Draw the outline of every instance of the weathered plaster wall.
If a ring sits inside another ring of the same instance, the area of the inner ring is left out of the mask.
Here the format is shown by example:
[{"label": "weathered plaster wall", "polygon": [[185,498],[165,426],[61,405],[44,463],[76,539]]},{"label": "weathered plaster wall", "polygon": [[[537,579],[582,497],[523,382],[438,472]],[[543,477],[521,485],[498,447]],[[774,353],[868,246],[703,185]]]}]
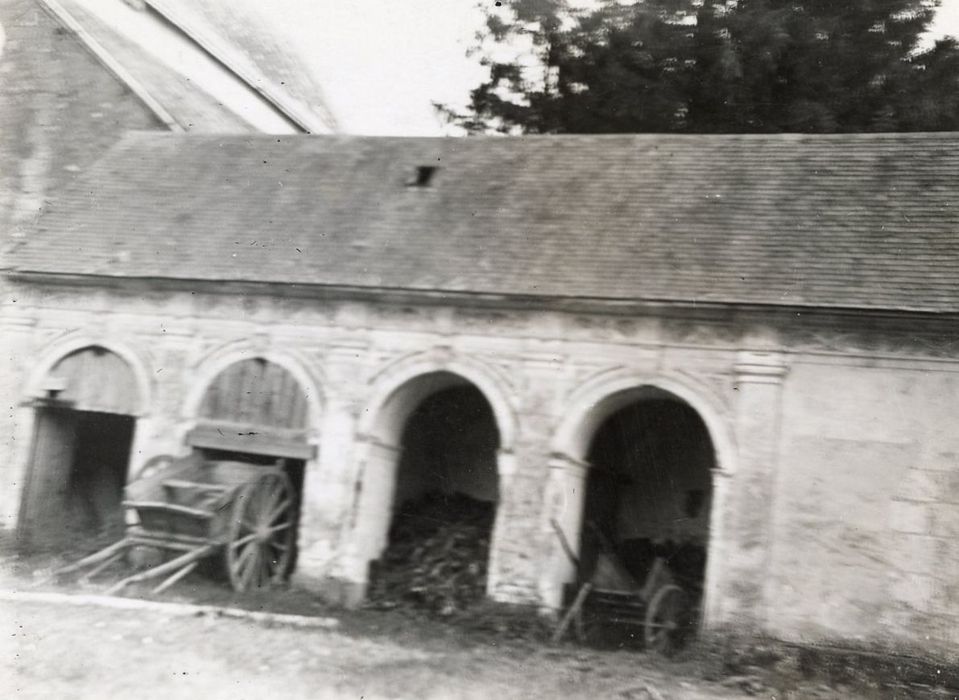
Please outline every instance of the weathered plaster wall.
[{"label": "weathered plaster wall", "polygon": [[959,640],[959,435],[955,424],[959,400],[959,362],[911,362],[893,359],[864,362],[851,358],[804,355],[794,358],[783,389],[783,412],[773,542],[772,574],[768,584],[769,624],[781,636],[809,640],[832,638],[888,643],[897,639],[928,648],[954,649]]},{"label": "weathered plaster wall", "polygon": [[[302,585],[326,589],[337,580],[346,599],[363,590],[368,556],[382,542],[392,497],[399,431],[421,393],[416,379],[431,373],[449,373],[477,385],[489,402],[501,437],[497,460],[500,496],[490,566],[490,592],[499,599],[555,604],[570,568],[549,522],[554,518],[577,539],[589,441],[601,422],[635,398],[637,386],[654,385],[689,403],[703,418],[716,452],[705,607],[706,624],[768,629],[782,636],[946,640],[957,610],[950,551],[956,530],[954,457],[959,447],[948,422],[959,395],[955,362],[926,360],[918,350],[790,352],[773,330],[734,316],[719,323],[660,315],[634,317],[553,311],[513,311],[227,294],[21,287],[0,316],[0,351],[10,370],[0,372],[5,394],[20,399],[38,390],[44,369],[70,350],[95,341],[127,358],[142,385],[143,409],[139,414],[131,474],[156,453],[184,453],[183,437],[193,427],[205,386],[230,362],[261,355],[281,364],[296,376],[310,400],[310,438],[320,449],[307,467],[297,580]],[[29,409],[18,408],[0,417],[3,523],[14,525],[33,418]]]}]

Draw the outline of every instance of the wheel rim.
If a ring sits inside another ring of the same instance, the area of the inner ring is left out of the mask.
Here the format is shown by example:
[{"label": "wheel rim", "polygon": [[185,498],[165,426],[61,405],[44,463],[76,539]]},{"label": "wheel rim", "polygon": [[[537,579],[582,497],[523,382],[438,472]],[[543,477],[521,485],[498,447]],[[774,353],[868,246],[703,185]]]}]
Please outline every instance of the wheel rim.
[{"label": "wheel rim", "polygon": [[267,586],[282,579],[286,573],[292,552],[295,508],[292,487],[286,475],[281,473],[269,473],[242,488],[234,502],[231,516],[230,535],[226,548],[227,565],[232,585],[238,592]]},{"label": "wheel rim", "polygon": [[674,651],[680,640],[683,629],[682,621],[685,608],[685,595],[680,587],[673,585],[667,585],[657,591],[650,602],[647,610],[644,633],[647,648],[663,654],[668,654]]}]

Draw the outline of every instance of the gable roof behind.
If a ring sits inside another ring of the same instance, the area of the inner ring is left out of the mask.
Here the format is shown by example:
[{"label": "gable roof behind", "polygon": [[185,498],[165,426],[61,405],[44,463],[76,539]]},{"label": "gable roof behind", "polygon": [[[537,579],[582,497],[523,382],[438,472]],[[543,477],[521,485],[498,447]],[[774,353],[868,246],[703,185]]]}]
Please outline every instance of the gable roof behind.
[{"label": "gable roof behind", "polygon": [[196,4],[169,0],[134,3],[127,0],[39,0],[173,130],[218,133],[329,133],[338,129],[319,84],[292,49],[283,46],[262,19],[232,3],[222,1]]},{"label": "gable roof behind", "polygon": [[[254,282],[589,299],[884,309],[953,313],[959,308],[959,134],[796,136],[585,136],[442,139],[162,135],[132,134],[111,151],[40,219],[38,230],[8,256],[6,267],[25,273]],[[417,187],[423,167],[437,168]]]},{"label": "gable roof behind", "polygon": [[149,5],[215,57],[291,119],[308,132],[322,134],[336,132],[338,128],[321,86],[303,59],[282,39],[280,30],[272,22],[268,11],[255,12],[258,3],[243,3],[236,0],[221,1],[171,0],[143,0]]}]

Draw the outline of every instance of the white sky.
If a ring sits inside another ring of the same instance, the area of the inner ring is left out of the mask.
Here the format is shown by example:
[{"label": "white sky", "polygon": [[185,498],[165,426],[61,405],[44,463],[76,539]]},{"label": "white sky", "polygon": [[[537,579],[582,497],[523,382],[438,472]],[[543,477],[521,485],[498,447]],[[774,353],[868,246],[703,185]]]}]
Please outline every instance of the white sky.
[{"label": "white sky", "polygon": [[[466,51],[475,44],[474,34],[482,27],[483,15],[477,3],[493,4],[494,0],[355,0],[346,3],[334,0],[263,0],[288,30],[291,39],[313,64],[344,132],[381,135],[437,135],[449,132],[432,108],[432,101],[463,107],[470,89],[482,81],[486,74],[475,58],[467,58]],[[959,36],[959,0],[943,0],[933,33]]]},{"label": "white sky", "polygon": [[475,59],[467,59],[466,52],[473,45],[476,32],[482,28],[483,16],[473,0],[354,0],[345,3],[333,0],[268,0],[275,7],[288,6],[287,23],[291,36],[315,66],[333,111],[345,132],[368,134],[434,135],[443,133],[443,125],[430,104],[436,102],[465,105],[469,90],[484,79],[485,72]]}]

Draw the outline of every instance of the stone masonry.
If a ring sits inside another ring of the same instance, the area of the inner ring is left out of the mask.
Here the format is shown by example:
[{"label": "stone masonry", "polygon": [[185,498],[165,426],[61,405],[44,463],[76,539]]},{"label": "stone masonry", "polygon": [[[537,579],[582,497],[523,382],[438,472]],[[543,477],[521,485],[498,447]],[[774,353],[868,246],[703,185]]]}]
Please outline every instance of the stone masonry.
[{"label": "stone masonry", "polygon": [[4,528],[15,528],[22,484],[29,463],[32,410],[18,404],[42,392],[43,378],[56,361],[73,350],[99,344],[130,363],[142,393],[129,475],[134,478],[145,461],[158,454],[183,454],[205,388],[221,370],[242,359],[261,356],[290,370],[310,400],[310,440],[319,450],[306,469],[296,584],[348,602],[359,600],[366,584],[367,565],[384,539],[401,425],[418,399],[418,380],[438,372],[454,374],[479,388],[492,407],[500,435],[500,492],[488,590],[495,599],[555,607],[570,571],[549,524],[554,517],[572,534],[580,527],[586,448],[598,424],[639,387],[658,387],[690,405],[704,421],[716,452],[704,616],[705,627],[761,630],[792,641],[842,640],[946,650],[959,641],[959,559],[955,545],[959,526],[959,436],[953,428],[959,390],[959,367],[952,340],[937,329],[905,332],[891,320],[865,329],[853,317],[823,316],[809,321],[753,311],[717,313],[651,305],[624,310],[481,307],[379,295],[352,298],[295,296],[282,286],[237,289],[151,290],[131,282],[116,288],[18,283],[0,322],[0,349],[11,370],[2,372],[2,394],[14,398],[0,425]]}]

